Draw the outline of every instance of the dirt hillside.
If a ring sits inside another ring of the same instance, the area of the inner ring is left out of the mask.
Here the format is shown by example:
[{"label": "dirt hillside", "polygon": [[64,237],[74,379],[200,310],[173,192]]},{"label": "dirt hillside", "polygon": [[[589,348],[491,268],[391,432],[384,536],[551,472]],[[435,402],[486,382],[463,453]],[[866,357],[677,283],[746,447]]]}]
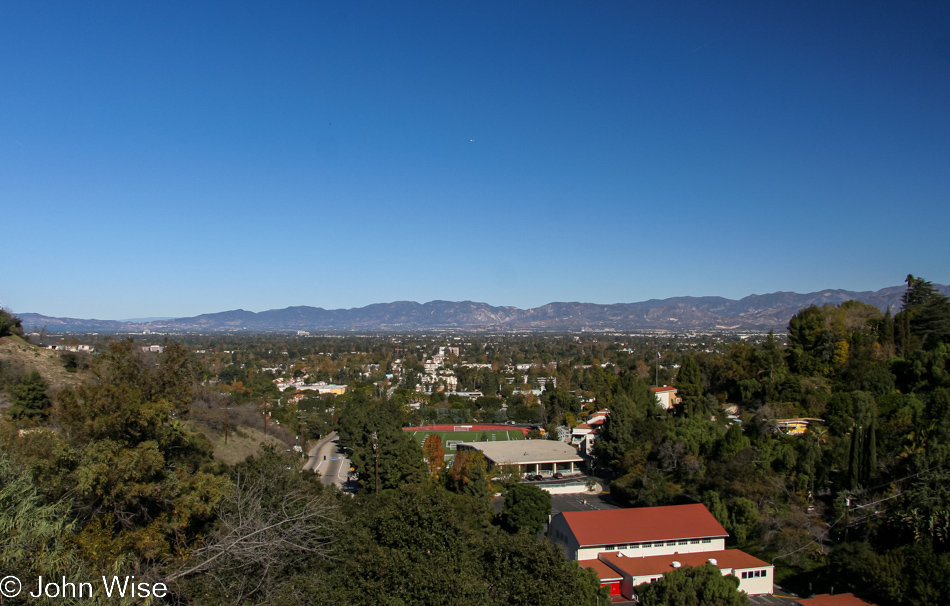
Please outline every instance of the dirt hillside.
[{"label": "dirt hillside", "polygon": [[89,372],[67,372],[63,366],[60,352],[41,348],[30,344],[17,336],[0,337],[0,364],[22,372],[38,371],[45,381],[49,384],[52,391],[57,391],[67,387],[73,387],[79,385],[89,376]]}]

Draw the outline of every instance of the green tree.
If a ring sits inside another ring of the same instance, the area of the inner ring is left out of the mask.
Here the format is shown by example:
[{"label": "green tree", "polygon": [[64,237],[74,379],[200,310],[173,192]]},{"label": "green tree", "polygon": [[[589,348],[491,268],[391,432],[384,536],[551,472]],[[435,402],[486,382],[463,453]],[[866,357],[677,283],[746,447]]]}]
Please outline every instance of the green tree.
[{"label": "green tree", "polygon": [[8,456],[0,454],[0,564],[5,574],[14,575],[21,579],[34,578],[41,575],[54,579],[58,573],[70,576],[80,571],[81,563],[75,550],[68,548],[68,539],[76,524],[72,509],[72,502],[67,498],[51,502],[45,500],[38,489],[35,480],[28,471],[19,466]]},{"label": "green tree", "polygon": [[491,503],[494,493],[490,486],[487,470],[487,462],[481,452],[476,450],[462,450],[457,452],[446,474],[446,484],[448,489],[456,493],[470,496],[478,506],[486,521],[491,507]]},{"label": "green tree", "polygon": [[950,299],[938,292],[929,281],[910,275],[906,278],[907,288],[902,298],[903,308],[894,319],[902,355],[906,356],[923,347],[931,350],[937,343],[950,343]]},{"label": "green tree", "polygon": [[12,335],[23,336],[22,321],[8,312],[0,308],[0,337],[8,336]]},{"label": "green tree", "polygon": [[199,531],[213,516],[214,508],[228,488],[228,478],[203,470],[211,462],[211,445],[205,437],[191,433],[173,413],[185,416],[196,378],[177,351],[181,345],[170,346],[174,362],[146,360],[130,341],[114,342],[93,361],[94,382],[58,392],[53,417],[60,425],[63,452],[57,452],[57,487],[46,487],[50,492],[63,491],[72,495],[83,524],[76,541],[84,558],[97,563],[97,567],[109,566],[120,557],[137,558],[145,562],[163,562],[175,552],[185,554]]},{"label": "green tree", "polygon": [[534,485],[518,483],[512,486],[505,495],[505,500],[501,518],[504,527],[510,532],[517,532],[523,529],[534,536],[542,531],[551,513],[551,495],[546,491]]},{"label": "green tree", "polygon": [[720,570],[716,567],[707,564],[699,567],[684,567],[665,574],[662,578],[649,583],[635,586],[634,591],[642,606],[747,606],[749,602],[748,596],[738,590],[739,580],[734,575],[723,576]]},{"label": "green tree", "polygon": [[403,484],[423,481],[428,472],[421,448],[413,438],[401,428],[407,424],[406,411],[396,404],[373,399],[361,391],[338,398],[340,412],[339,431],[341,445],[351,449],[350,459],[359,474],[361,486],[369,490],[375,490],[375,481],[378,467],[379,486],[381,490],[395,488]]},{"label": "green tree", "polygon": [[26,419],[37,421],[45,419],[48,415],[51,404],[47,393],[48,385],[38,372],[34,370],[24,375],[16,386],[11,390],[12,404],[7,413],[12,419]]},{"label": "green tree", "polygon": [[790,364],[793,371],[803,375],[822,375],[827,362],[830,362],[833,345],[833,336],[827,328],[824,310],[816,306],[810,306],[792,317],[788,325]]},{"label": "green tree", "polygon": [[703,409],[703,382],[700,369],[694,357],[690,355],[685,355],[677,376],[676,384],[679,394],[683,399],[683,405],[687,415],[694,416],[701,413]]},{"label": "green tree", "polygon": [[719,444],[719,452],[721,457],[730,457],[734,456],[740,451],[751,446],[750,439],[744,436],[741,424],[737,423],[732,423],[725,435]]}]

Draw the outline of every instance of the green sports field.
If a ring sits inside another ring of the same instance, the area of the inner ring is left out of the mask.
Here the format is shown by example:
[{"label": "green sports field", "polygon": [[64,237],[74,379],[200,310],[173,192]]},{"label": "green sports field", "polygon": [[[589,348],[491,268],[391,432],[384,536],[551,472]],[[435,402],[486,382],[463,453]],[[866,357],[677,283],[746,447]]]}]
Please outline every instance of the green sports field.
[{"label": "green sports field", "polygon": [[443,448],[447,455],[455,453],[454,444],[460,442],[473,442],[523,440],[524,436],[520,430],[477,430],[455,431],[432,431],[418,430],[411,433],[421,447],[428,435],[439,435],[442,440]]}]

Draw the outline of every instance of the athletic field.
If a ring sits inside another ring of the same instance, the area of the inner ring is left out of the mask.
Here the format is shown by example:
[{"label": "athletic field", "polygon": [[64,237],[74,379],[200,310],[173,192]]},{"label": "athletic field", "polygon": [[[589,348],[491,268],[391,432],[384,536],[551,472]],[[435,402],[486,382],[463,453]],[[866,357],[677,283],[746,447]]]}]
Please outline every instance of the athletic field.
[{"label": "athletic field", "polygon": [[422,428],[407,428],[421,447],[428,435],[437,435],[441,437],[443,448],[447,456],[455,453],[455,444],[461,442],[481,442],[523,440],[525,436],[523,431],[517,428],[505,429],[482,429],[460,430],[429,429]]}]

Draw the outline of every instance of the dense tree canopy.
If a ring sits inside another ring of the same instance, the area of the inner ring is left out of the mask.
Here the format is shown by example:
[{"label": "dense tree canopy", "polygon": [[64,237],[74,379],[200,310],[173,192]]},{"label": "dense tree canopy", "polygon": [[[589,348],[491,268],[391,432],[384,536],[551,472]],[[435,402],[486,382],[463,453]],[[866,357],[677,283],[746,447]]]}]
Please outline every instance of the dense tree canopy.
[{"label": "dense tree canopy", "polygon": [[533,535],[540,533],[544,528],[551,514],[551,494],[535,485],[518,483],[514,485],[506,492],[504,505],[501,518],[505,528],[512,532],[524,530]]}]

